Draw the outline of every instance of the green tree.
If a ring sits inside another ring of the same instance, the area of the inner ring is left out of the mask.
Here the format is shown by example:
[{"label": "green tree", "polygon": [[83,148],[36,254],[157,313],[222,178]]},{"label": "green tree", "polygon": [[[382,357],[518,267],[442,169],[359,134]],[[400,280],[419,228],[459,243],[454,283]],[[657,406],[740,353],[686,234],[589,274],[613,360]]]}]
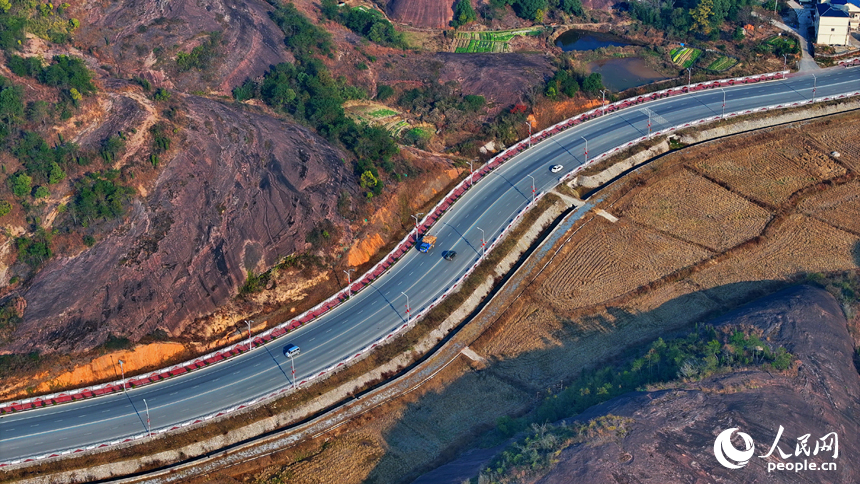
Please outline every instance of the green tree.
[{"label": "green tree", "polygon": [[62,168],[55,162],[51,162],[50,169],[48,179],[48,184],[55,184],[60,182],[65,178],[66,174]]},{"label": "green tree", "polygon": [[11,212],[12,207],[9,201],[5,200],[0,200],[0,217],[2,217]]},{"label": "green tree", "polygon": [[714,0],[700,0],[698,5],[694,8],[690,10],[690,15],[693,21],[693,29],[701,32],[706,35],[710,33],[711,29],[711,18],[713,15],[713,10]]},{"label": "green tree", "polygon": [[24,197],[30,193],[32,184],[32,178],[22,171],[15,174],[10,178],[13,194],[17,197]]},{"label": "green tree", "polygon": [[10,0],[0,0],[0,12],[1,10],[4,14],[8,13],[12,6]]},{"label": "green tree", "polygon": [[558,8],[568,14],[578,16],[582,16],[584,12],[583,11],[582,5],[580,0],[558,0],[557,5]]},{"label": "green tree", "polygon": [[382,101],[392,96],[395,92],[391,86],[383,84],[377,85],[377,89],[376,100]]},{"label": "green tree", "polygon": [[47,198],[50,194],[49,190],[46,187],[42,186],[37,186],[35,189],[33,194],[34,198],[38,199],[43,198]]},{"label": "green tree", "polygon": [[547,0],[516,0],[512,5],[516,15],[522,18],[534,21],[537,21],[538,12],[542,13],[547,11],[548,5]]},{"label": "green tree", "polygon": [[601,74],[597,73],[592,73],[583,80],[582,85],[582,90],[591,94],[594,94],[598,92],[603,89],[602,78]]},{"label": "green tree", "polygon": [[378,181],[371,171],[365,171],[360,178],[360,184],[362,188],[370,190],[377,185]]},{"label": "green tree", "polygon": [[158,88],[160,89],[157,89],[153,96],[154,100],[157,101],[165,101],[169,100],[171,96],[170,92],[163,88]]},{"label": "green tree", "polygon": [[456,28],[474,21],[477,20],[477,15],[471,4],[470,0],[460,0],[454,5],[453,14],[452,26]]}]

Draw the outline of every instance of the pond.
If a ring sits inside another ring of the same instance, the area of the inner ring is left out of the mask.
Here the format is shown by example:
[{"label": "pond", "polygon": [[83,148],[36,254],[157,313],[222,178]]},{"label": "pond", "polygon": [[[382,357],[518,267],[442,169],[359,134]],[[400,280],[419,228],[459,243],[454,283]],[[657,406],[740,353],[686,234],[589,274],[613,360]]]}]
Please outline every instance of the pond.
[{"label": "pond", "polygon": [[556,41],[556,46],[560,47],[563,51],[583,51],[592,50],[603,47],[632,45],[629,41],[612,34],[582,30],[573,29],[565,32],[558,37]]},{"label": "pond", "polygon": [[660,80],[667,79],[668,77],[651,68],[643,59],[636,57],[630,57],[626,58],[615,58],[603,59],[589,63],[588,66],[589,73],[601,73],[604,86],[613,91],[618,92],[634,87],[640,86]]}]

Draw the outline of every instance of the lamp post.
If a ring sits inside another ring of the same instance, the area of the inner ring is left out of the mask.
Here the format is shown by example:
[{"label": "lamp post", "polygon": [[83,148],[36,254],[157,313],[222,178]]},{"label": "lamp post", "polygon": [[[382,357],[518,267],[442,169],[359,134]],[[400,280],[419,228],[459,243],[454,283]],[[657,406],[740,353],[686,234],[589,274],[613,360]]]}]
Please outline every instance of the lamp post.
[{"label": "lamp post", "polygon": [[[783,54],[784,60],[784,71],[787,70],[787,54]],[[784,73],[783,76],[785,75]]]},{"label": "lamp post", "polygon": [[817,77],[814,75],[816,74],[812,74],[814,81],[812,92],[812,103],[816,102],[815,101],[815,95],[817,84]]},{"label": "lamp post", "polygon": [[600,91],[602,95],[601,111],[601,115],[602,117],[605,113],[605,95],[607,90],[603,89],[605,90],[600,90]]},{"label": "lamp post", "polygon": [[351,296],[351,277],[350,273],[354,271],[355,269],[356,268],[351,268],[347,270],[342,271],[347,274],[348,280],[348,298],[352,297]]},{"label": "lamp post", "polygon": [[248,343],[248,351],[250,351],[252,347],[251,330],[251,320],[245,320],[245,321],[248,326],[248,332],[249,336]]},{"label": "lamp post", "polygon": [[588,163],[588,149],[587,140],[585,137],[581,136],[581,137],[585,142],[585,148],[584,153],[585,161],[584,165]]},{"label": "lamp post", "polygon": [[404,292],[400,292],[406,297],[406,306],[407,322],[408,325],[411,321],[410,316],[410,308],[408,295]]},{"label": "lamp post", "polygon": [[535,199],[535,181],[534,177],[530,175],[525,175],[532,179],[532,203],[534,203]]},{"label": "lamp post", "polygon": [[415,241],[417,244],[418,240],[418,223],[420,216],[424,215],[424,213],[418,213],[410,216],[415,220]]},{"label": "lamp post", "polygon": [[147,417],[147,426],[148,436],[150,439],[152,435],[151,428],[150,413],[149,415],[148,405],[145,399],[143,399],[143,401],[145,405]]},{"label": "lamp post", "polygon": [[470,168],[470,174],[469,183],[469,187],[473,186],[473,170],[472,161],[468,161]]},{"label": "lamp post", "polygon": [[296,387],[296,383],[295,370],[293,356],[294,355],[290,354],[289,357],[291,364],[292,385],[292,388],[295,389]]},{"label": "lamp post", "polygon": [[722,116],[721,119],[724,119],[725,117],[726,97],[726,93],[724,89],[722,88],[720,88],[723,94],[722,112]]},{"label": "lamp post", "polygon": [[688,72],[688,84],[687,86],[689,90],[689,88],[691,84],[691,72],[692,68],[686,68],[686,69]]},{"label": "lamp post", "polygon": [[477,229],[481,231],[482,235],[481,242],[482,253],[482,257],[484,257],[485,253],[485,248],[484,250],[485,244],[485,239],[484,230],[479,227],[476,227]]},{"label": "lamp post", "polygon": [[124,375],[124,364],[123,360],[118,360],[118,362],[121,368],[122,380],[122,387],[124,392],[125,392],[126,386]]},{"label": "lamp post", "polygon": [[650,139],[651,135],[651,116],[652,112],[649,108],[648,110],[648,125],[647,123],[648,131],[648,139]]},{"label": "lamp post", "polygon": [[528,122],[524,123],[527,124],[529,131],[529,147],[533,146],[532,145],[532,127],[530,123]]}]

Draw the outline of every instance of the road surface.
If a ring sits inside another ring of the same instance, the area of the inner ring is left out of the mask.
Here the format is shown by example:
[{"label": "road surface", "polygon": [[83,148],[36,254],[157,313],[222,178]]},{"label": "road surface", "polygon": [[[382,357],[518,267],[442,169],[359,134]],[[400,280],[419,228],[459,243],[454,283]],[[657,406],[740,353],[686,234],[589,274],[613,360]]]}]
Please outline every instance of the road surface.
[{"label": "road surface", "polygon": [[[488,245],[532,198],[532,175],[537,192],[548,191],[558,183],[559,176],[585,162],[585,138],[590,157],[648,134],[648,109],[651,113],[653,131],[722,113],[723,93],[717,89],[666,98],[608,114],[565,131],[538,144],[496,169],[467,192],[437,223],[430,233],[439,239],[428,255],[411,249],[390,270],[344,304],[311,323],[265,347],[169,380],[117,394],[22,412],[0,418],[0,462],[106,442],[146,432],[145,398],[153,429],[168,427],[224,409],[292,384],[290,361],[282,355],[282,347],[289,342],[301,346],[301,353],[294,361],[299,381],[355,353],[406,322],[406,293],[414,313],[432,303],[479,258],[483,233]],[[784,80],[725,88],[726,112],[808,100],[812,97],[813,77],[799,76]],[[860,89],[860,68],[832,68],[817,73],[816,98]],[[441,252],[454,249],[458,255],[454,261],[443,260]],[[555,164],[565,165],[562,173],[552,174],[548,168]]]}]

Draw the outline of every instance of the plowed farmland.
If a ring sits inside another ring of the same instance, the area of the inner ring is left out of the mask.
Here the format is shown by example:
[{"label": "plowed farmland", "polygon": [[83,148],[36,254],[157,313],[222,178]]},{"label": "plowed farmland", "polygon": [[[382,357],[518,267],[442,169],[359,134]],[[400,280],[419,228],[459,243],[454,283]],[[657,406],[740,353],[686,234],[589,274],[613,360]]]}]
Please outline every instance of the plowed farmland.
[{"label": "plowed farmland", "polygon": [[569,249],[540,287],[537,293],[545,302],[558,310],[562,311],[602,302],[613,295],[622,294],[663,276],[677,269],[700,261],[711,254],[705,249],[636,224],[625,218],[614,224],[603,218],[595,218],[592,223],[579,233],[568,245]]},{"label": "plowed farmland", "polygon": [[801,203],[800,208],[804,213],[811,215],[831,225],[856,233],[860,233],[860,182],[855,181],[844,185],[838,186],[826,191],[820,192],[806,199]]},{"label": "plowed farmland", "polygon": [[[772,216],[768,211],[744,198],[688,170],[681,170],[664,178],[658,178],[656,182],[644,189],[624,207],[622,213],[642,224],[716,251],[725,250],[758,235]],[[687,200],[698,199],[702,203],[690,204]]]}]

